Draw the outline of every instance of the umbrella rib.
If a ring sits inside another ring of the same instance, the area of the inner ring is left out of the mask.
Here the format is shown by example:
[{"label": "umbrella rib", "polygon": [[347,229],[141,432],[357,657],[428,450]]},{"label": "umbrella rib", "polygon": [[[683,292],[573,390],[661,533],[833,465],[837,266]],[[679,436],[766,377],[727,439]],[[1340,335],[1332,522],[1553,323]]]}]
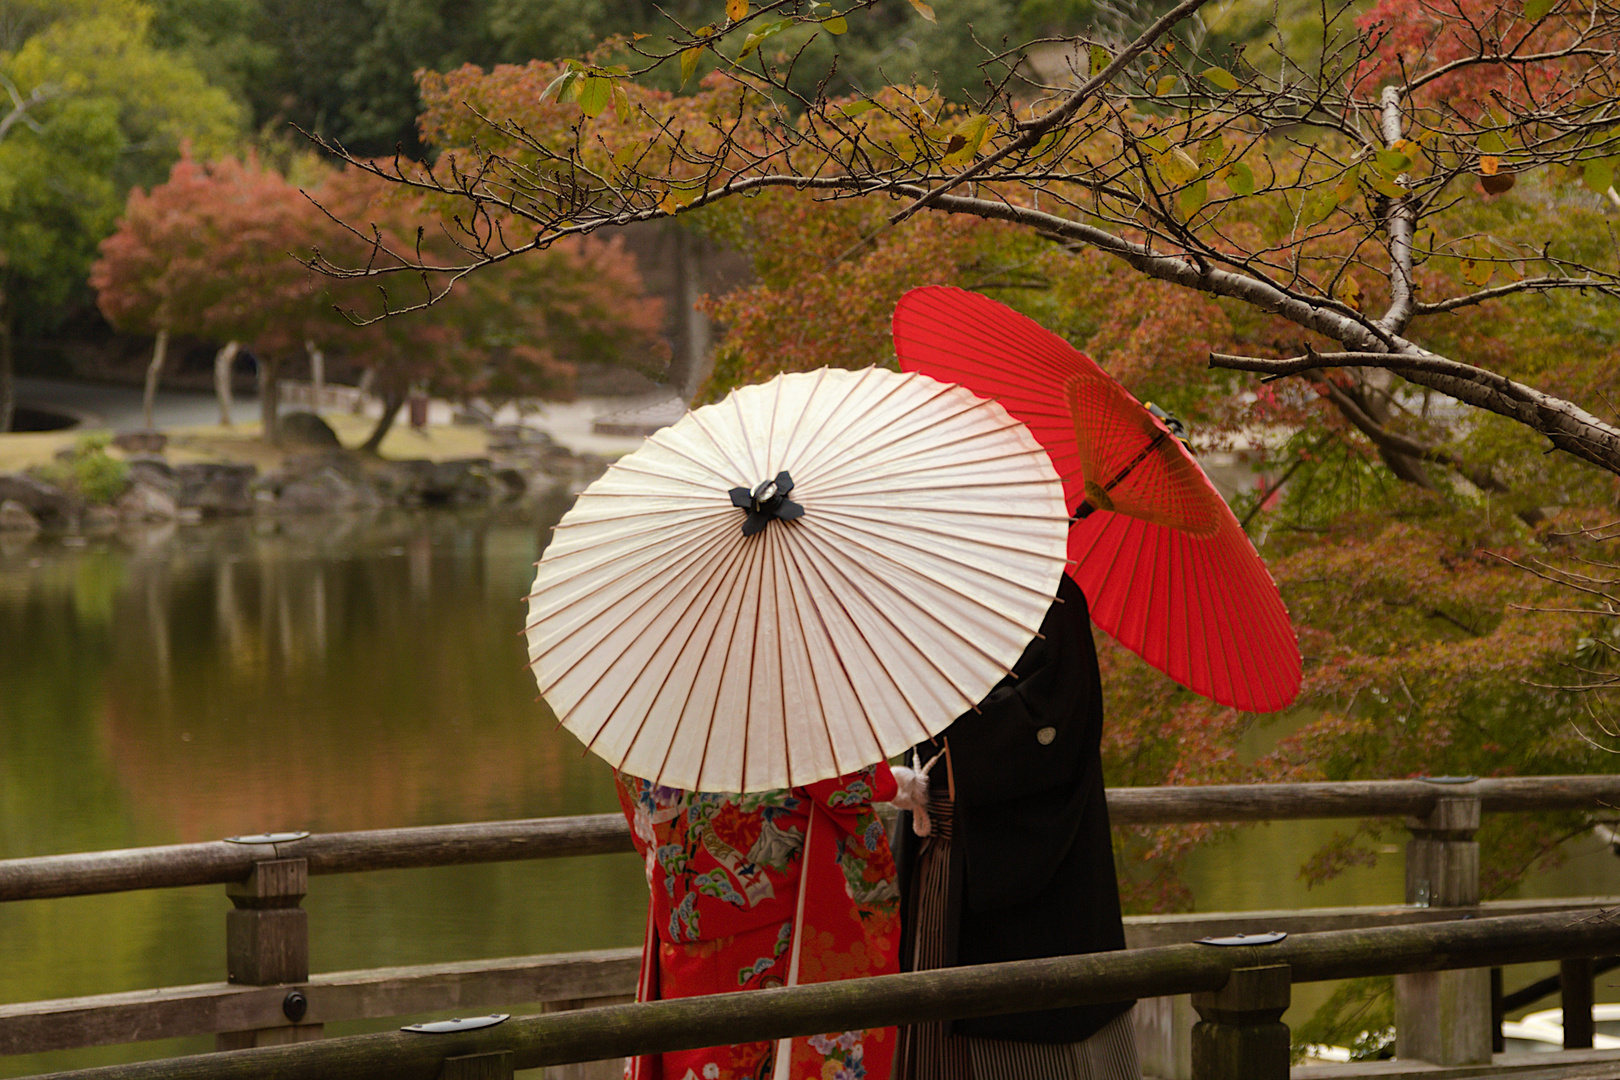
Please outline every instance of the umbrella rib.
[{"label": "umbrella rib", "polygon": [[[1029,594],[1047,600],[1049,607],[1050,594],[1021,580],[997,573],[979,565],[946,554],[939,549],[912,542],[884,531],[855,526],[854,521],[864,522],[871,519],[852,518],[848,520],[836,520],[823,516],[820,522],[827,531],[837,532],[840,525],[848,533],[882,538],[890,543],[994,580],[999,583],[1013,586]],[[976,542],[976,546],[1032,557],[1039,556],[1025,547]],[[936,537],[960,539],[951,534],[936,530],[920,530]],[[1066,560],[1061,556],[1054,556],[1051,560],[1061,566]],[[891,558],[890,562],[899,562]]]},{"label": "umbrella rib", "polygon": [[[862,454],[868,452],[857,443],[838,441],[853,425],[867,418],[894,397],[914,384],[911,380],[887,378],[877,397],[870,402],[853,400],[854,394],[872,382],[872,377],[879,369],[868,367],[856,373],[858,378],[839,404],[829,411],[818,434],[823,434],[836,417],[843,422],[820,446],[807,445],[805,449],[806,456],[801,465],[807,476],[816,475],[824,456],[823,448],[835,447],[840,459],[855,455],[857,449]],[[893,375],[885,369],[883,376]]]},{"label": "umbrella rib", "polygon": [[[887,535],[882,530],[887,529],[892,530],[893,518],[846,513],[840,507],[840,513],[835,517],[847,524],[856,522],[878,526],[873,530],[863,530],[878,535]],[[1027,546],[1005,543],[975,537],[973,544],[994,551],[1027,556],[1032,554]],[[963,534],[913,523],[908,526],[908,531],[955,541],[961,541]],[[1068,562],[1073,560],[1060,557],[1059,561]],[[934,549],[920,549],[934,554]]]},{"label": "umbrella rib", "polygon": [[[635,566],[621,567],[616,577],[621,588],[634,588],[637,581],[636,572],[659,565],[688,551],[702,552],[711,549],[714,541],[723,539],[730,527],[730,522],[713,526],[676,547],[656,563],[650,558]],[[576,570],[566,577],[554,579],[548,577],[544,584],[544,589],[556,589],[576,580],[583,570]],[[541,622],[554,616],[550,612],[535,617],[525,627],[525,632],[532,630]],[[528,598],[532,602],[540,595],[538,587]],[[608,632],[618,628],[622,621],[609,628]],[[548,649],[538,655],[543,656],[552,651]],[[637,549],[638,553],[647,549]],[[597,569],[588,567],[584,570]]]},{"label": "umbrella rib", "polygon": [[[746,437],[742,440],[749,459],[749,479],[744,483],[751,489],[765,478],[765,468],[760,465],[755,455],[755,439]],[[731,404],[734,421],[737,431],[745,435],[752,434],[751,426],[745,422],[741,406],[742,395],[733,393],[726,400]],[[760,392],[772,391],[774,397],[780,399],[781,383],[771,383],[762,388]]]},{"label": "umbrella rib", "polygon": [[[734,570],[726,592],[726,603],[722,605],[723,613],[734,610],[733,602],[760,557],[761,545],[744,542],[742,565]],[[696,775],[696,783],[701,783],[710,741],[719,713],[721,702],[720,687],[717,687],[705,732],[704,744]],[[689,690],[667,744],[657,773],[660,783],[681,729],[685,725],[692,692]],[[705,642],[703,656],[696,670],[701,670],[715,644],[720,640],[716,633]],[[739,618],[734,618],[731,625],[731,636],[734,640]],[[750,657],[750,676],[752,665],[752,651]],[[757,623],[755,638],[757,642]]]},{"label": "umbrella rib", "polygon": [[[953,412],[900,432],[894,432],[887,428],[880,429],[867,438],[888,437],[874,445],[851,446],[849,455],[817,476],[818,482],[837,479],[853,470],[867,468],[872,456],[920,438],[948,424],[966,425],[965,418],[982,410],[988,410],[990,414],[1006,421],[995,426],[970,427],[953,442],[942,440],[925,444],[918,450],[895,455],[891,460],[900,461],[926,453],[939,453],[942,448],[981,438],[988,438],[1025,427],[1022,423],[990,400],[976,397],[965,388],[940,384],[940,390],[912,407],[920,408],[957,389],[969,396],[969,400]],[[1040,449],[1037,443],[1032,449]]]},{"label": "umbrella rib", "polygon": [[[721,595],[721,589],[708,588],[726,567],[727,556],[735,553],[736,548],[717,550],[712,560],[714,569],[703,583],[707,597],[693,625],[700,625]],[[695,680],[687,684],[675,725],[653,781],[659,783],[680,726],[680,719],[689,707],[696,684]],[[649,709],[640,719],[620,761],[627,760],[644,732],[651,713]],[[680,646],[673,661],[669,665],[660,692],[673,675],[686,651],[697,638],[689,636]],[[703,642],[703,651],[696,668],[701,669],[716,639],[713,634]],[[732,573],[726,593],[728,600],[738,577]],[[658,701],[656,694],[652,702]]]},{"label": "umbrella rib", "polygon": [[[980,510],[969,508],[932,506],[924,508],[908,508],[908,513],[945,515],[954,517],[989,518],[1007,520],[1069,523],[1070,515],[1066,512],[1059,514],[1023,513],[1004,510]],[[892,506],[861,502],[845,502],[841,498],[838,509],[892,510]]]},{"label": "umbrella rib", "polygon": [[[700,578],[704,570],[723,561],[727,552],[722,548],[715,548],[706,563],[700,562],[695,569],[697,573],[682,579],[670,579],[651,594],[647,601],[655,600],[671,591],[677,593],[695,583],[701,588],[704,583]],[[584,661],[587,652],[562,672],[554,674],[541,688],[542,696],[568,675]],[[576,707],[593,693],[614,666],[611,662],[576,699]],[[628,623],[635,616],[632,612],[595,636],[598,643]],[[616,705],[586,743],[587,749],[591,747],[617,711]],[[530,661],[531,668],[566,640],[566,638],[552,646]],[[631,640],[632,645],[639,641],[650,629],[653,624],[649,621]]]},{"label": "umbrella rib", "polygon": [[[710,462],[701,459],[675,445],[667,438],[661,438],[665,432],[673,429],[664,429],[648,437],[647,441],[660,448],[708,471],[723,484],[735,484],[739,476],[746,476],[739,467],[737,476],[728,476]],[[679,423],[689,422],[708,438],[711,445],[730,466],[738,468],[737,464],[716,440],[706,426],[701,409],[689,413]]]},{"label": "umbrella rib", "polygon": [[[794,447],[805,418],[809,413],[809,408],[801,408],[794,419],[792,428],[783,444],[783,461],[788,463],[793,457]],[[824,382],[830,369],[825,367],[815,371],[814,382],[805,395],[806,402],[813,401]]]},{"label": "umbrella rib", "polygon": [[[621,558],[637,556],[653,549],[669,547],[676,540],[688,540],[707,539],[716,531],[714,518],[721,515],[709,515],[696,519],[692,528],[684,528],[679,532],[653,537],[636,547],[612,555],[615,564]],[[544,565],[555,573],[560,562],[584,555],[601,556],[600,545],[580,547],[570,551],[558,552],[554,557],[544,560]],[[574,579],[581,574],[597,567],[590,566],[582,568],[571,568],[566,571],[567,576],[546,578],[546,587],[551,588]],[[524,598],[532,600],[540,595],[537,588]],[[685,543],[676,547],[697,546],[693,543]]]},{"label": "umbrella rib", "polygon": [[[953,463],[951,467],[979,465],[1028,459],[1035,461],[1049,458],[1045,450],[1037,444],[1022,449],[1001,454],[976,457]],[[816,477],[815,493],[818,498],[823,498],[832,492],[843,490],[861,483],[873,483],[871,474],[864,475],[844,473],[850,479],[835,478],[835,482],[829,486],[825,477]],[[886,466],[880,477],[885,483],[904,477],[935,474],[948,466],[942,465],[937,459],[931,462],[924,460],[915,467],[890,471]],[[1032,476],[1027,479],[1015,481],[1002,481],[1001,484],[1018,483],[1034,484],[1045,481]],[[914,460],[922,455],[906,455]]]},{"label": "umbrella rib", "polygon": [[[807,537],[795,531],[783,539],[800,549],[806,571],[814,573],[844,616],[848,625],[865,646],[874,663],[875,669],[883,674],[897,695],[911,710],[919,728],[926,731],[916,708],[860,629],[848,607],[823,571],[824,560],[807,544]],[[863,721],[881,749],[883,745],[850,667],[819,606],[811,603],[810,608],[815,614],[823,632],[822,636],[837,661],[859,709]],[[829,738],[828,743],[839,776],[847,772],[840,762],[836,740]]]},{"label": "umbrella rib", "polygon": [[[838,569],[836,560],[826,558],[825,552],[816,549],[815,553],[822,556],[822,562],[840,576],[846,584],[866,601],[870,609],[900,638],[908,642],[937,674],[971,704],[978,699],[962,688],[951,673],[942,668],[926,650],[878,604],[874,603],[871,593],[852,577]],[[914,609],[920,609],[918,605],[901,590],[895,588],[881,576],[873,574],[872,580],[886,586],[891,594],[897,597]],[[969,645],[1006,674],[1011,668],[997,662],[974,643],[968,640]],[[958,630],[936,619],[935,622],[960,639],[968,641]],[[907,701],[915,715],[921,715],[907,696]],[[806,535],[805,542],[808,547],[814,545],[814,541]],[[979,606],[994,612],[997,610],[981,604]]]},{"label": "umbrella rib", "polygon": [[[857,390],[862,380],[858,377],[863,373],[850,373],[856,377],[856,385],[845,391],[841,399],[828,409],[821,417],[816,429],[806,437],[805,446],[799,451],[802,456],[799,460],[788,463],[790,468],[797,468],[807,477],[814,474],[815,459],[809,457],[812,447],[828,433],[828,428],[839,415],[842,408],[848,403],[850,394]],[[821,368],[816,373],[817,380],[806,400],[811,400],[826,380],[832,368]],[[807,408],[801,413],[800,423],[809,412]]]}]

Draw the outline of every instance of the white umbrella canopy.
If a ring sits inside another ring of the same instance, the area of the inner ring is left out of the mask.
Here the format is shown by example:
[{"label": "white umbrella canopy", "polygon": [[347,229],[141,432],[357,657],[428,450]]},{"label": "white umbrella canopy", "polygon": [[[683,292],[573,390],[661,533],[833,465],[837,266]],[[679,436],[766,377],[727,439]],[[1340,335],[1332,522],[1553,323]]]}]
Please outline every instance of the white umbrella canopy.
[{"label": "white umbrella canopy", "polygon": [[672,787],[713,792],[759,791],[811,783],[881,761],[940,731],[979,700],[1007,673],[1039,628],[1065,566],[1069,518],[1057,472],[1033,435],[998,404],[930,378],[875,369],[795,373],[742,389],[658,432],[587,488],[560,522],[539,563],[526,626],[531,663],[542,695],[564,726],[617,769]]}]

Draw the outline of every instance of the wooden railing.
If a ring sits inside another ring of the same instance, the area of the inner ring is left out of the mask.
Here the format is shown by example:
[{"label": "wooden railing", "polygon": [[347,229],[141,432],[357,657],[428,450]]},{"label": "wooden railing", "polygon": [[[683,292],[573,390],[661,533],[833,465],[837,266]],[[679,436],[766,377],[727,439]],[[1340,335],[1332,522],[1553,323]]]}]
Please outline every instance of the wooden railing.
[{"label": "wooden railing", "polygon": [[[637,950],[630,949],[310,975],[307,916],[300,905],[310,875],[631,851],[628,829],[618,814],[317,835],[257,843],[227,841],[0,861],[0,902],[223,882],[236,910],[227,913],[229,982],[0,1006],[0,1055],[209,1033],[222,1050],[318,1039],[326,1023],[454,1009],[464,1011],[537,1004],[554,1010],[621,1000],[633,990]],[[1606,905],[1602,898],[1479,904],[1477,830],[1480,813],[1602,808],[1620,805],[1620,777],[1543,777],[1504,779],[1110,789],[1109,811],[1116,825],[1404,815],[1414,835],[1407,853],[1407,905],[1129,918],[1126,935],[1133,950],[1175,948],[1204,937],[1268,928],[1316,938],[1324,931],[1426,931],[1467,918],[1498,924],[1507,915],[1562,919]],[[1468,958],[1468,968],[1410,968],[1397,979],[1402,1055],[1448,1064],[1489,1059],[1492,1024],[1489,966],[1501,962],[1482,954]],[[1152,1076],[1191,1076],[1192,1010],[1188,1002],[1137,990],[1152,999],[1137,1010],[1169,1033],[1162,1045],[1144,1045],[1144,1065]],[[1591,958],[1620,951],[1592,937],[1591,944],[1568,954],[1562,973],[1567,1004],[1591,1001]],[[1461,1021],[1442,1032],[1418,1019],[1435,1015],[1442,1004]]]},{"label": "wooden railing", "polygon": [[569,1014],[518,1019],[471,1031],[427,1035],[392,1033],[52,1074],[60,1080],[376,1080],[509,1078],[515,1070],[627,1055],[1083,1004],[1154,995],[1191,993],[1202,1020],[1194,1031],[1194,1068],[1201,1080],[1286,1080],[1289,1074],[1289,1034],[1280,1020],[1295,982],[1448,970],[1475,964],[1508,964],[1588,955],[1591,950],[1620,950],[1620,920],[1544,915],[1300,935],[1261,945],[1191,944],[893,975],[798,987],[583,1010]]}]

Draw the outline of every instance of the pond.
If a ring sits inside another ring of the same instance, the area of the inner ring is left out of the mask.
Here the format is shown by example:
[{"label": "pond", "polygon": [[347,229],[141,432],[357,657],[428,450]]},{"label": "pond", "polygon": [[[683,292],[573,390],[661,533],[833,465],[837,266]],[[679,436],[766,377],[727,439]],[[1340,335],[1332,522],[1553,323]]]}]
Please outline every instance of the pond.
[{"label": "pond", "polygon": [[[286,829],[330,831],[616,811],[608,768],[555,725],[524,666],[522,598],[562,502],[525,510],[460,514],[449,511],[231,521],[81,541],[0,536],[0,858],[187,842]],[[626,856],[314,878],[308,899],[313,970],[327,971],[638,944],[646,892],[639,863]],[[223,889],[208,887],[0,905],[0,1002],[14,1002],[219,980],[224,975]],[[1252,828],[1193,857],[1187,869],[1200,911],[1399,902],[1402,866],[1398,855],[1309,891],[1293,876],[1302,858],[1334,831],[1333,823],[1298,822]],[[212,1040],[173,1041],[0,1059],[0,1077],[208,1049]],[[1527,884],[1525,895],[1620,894],[1620,860],[1590,844],[1561,869]],[[1300,992],[1302,1008],[1321,996]]]}]

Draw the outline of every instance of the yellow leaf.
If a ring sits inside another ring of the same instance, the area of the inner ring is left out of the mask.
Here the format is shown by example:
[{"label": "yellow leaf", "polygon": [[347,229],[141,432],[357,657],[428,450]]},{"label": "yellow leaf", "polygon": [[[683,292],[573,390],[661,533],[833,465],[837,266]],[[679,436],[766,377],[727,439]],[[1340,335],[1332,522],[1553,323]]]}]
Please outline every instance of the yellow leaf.
[{"label": "yellow leaf", "polygon": [[1197,162],[1180,147],[1173,147],[1168,153],[1161,155],[1157,162],[1160,172],[1169,183],[1179,186],[1187,183],[1198,177],[1200,171]]},{"label": "yellow leaf", "polygon": [[1239,85],[1237,80],[1231,73],[1220,67],[1211,67],[1202,72],[1202,77],[1213,86],[1228,92],[1237,90]]},{"label": "yellow leaf", "polygon": [[726,0],[726,16],[733,23],[742,21],[747,16],[749,9],[748,0]]},{"label": "yellow leaf", "polygon": [[1157,80],[1154,90],[1156,96],[1167,96],[1175,86],[1178,78],[1174,75],[1166,75]]},{"label": "yellow leaf", "polygon": [[825,20],[821,24],[822,28],[832,35],[841,35],[847,31],[847,22],[845,18],[841,16],[834,16]]},{"label": "yellow leaf", "polygon": [[1350,274],[1341,283],[1338,292],[1338,299],[1355,310],[1361,310],[1361,304],[1363,297],[1363,292],[1359,282],[1355,275]]},{"label": "yellow leaf", "polygon": [[632,32],[632,39],[635,41],[640,41],[650,36],[649,34],[638,32]]},{"label": "yellow leaf", "polygon": [[1500,167],[1500,158],[1496,156],[1482,156],[1479,160],[1479,173],[1483,176],[1492,176],[1496,175]]},{"label": "yellow leaf", "polygon": [[680,59],[681,88],[685,87],[695,70],[702,53],[702,46],[694,46],[681,51]]},{"label": "yellow leaf", "polygon": [[912,6],[922,18],[931,23],[937,23],[937,19],[933,8],[923,0],[909,0]]}]

